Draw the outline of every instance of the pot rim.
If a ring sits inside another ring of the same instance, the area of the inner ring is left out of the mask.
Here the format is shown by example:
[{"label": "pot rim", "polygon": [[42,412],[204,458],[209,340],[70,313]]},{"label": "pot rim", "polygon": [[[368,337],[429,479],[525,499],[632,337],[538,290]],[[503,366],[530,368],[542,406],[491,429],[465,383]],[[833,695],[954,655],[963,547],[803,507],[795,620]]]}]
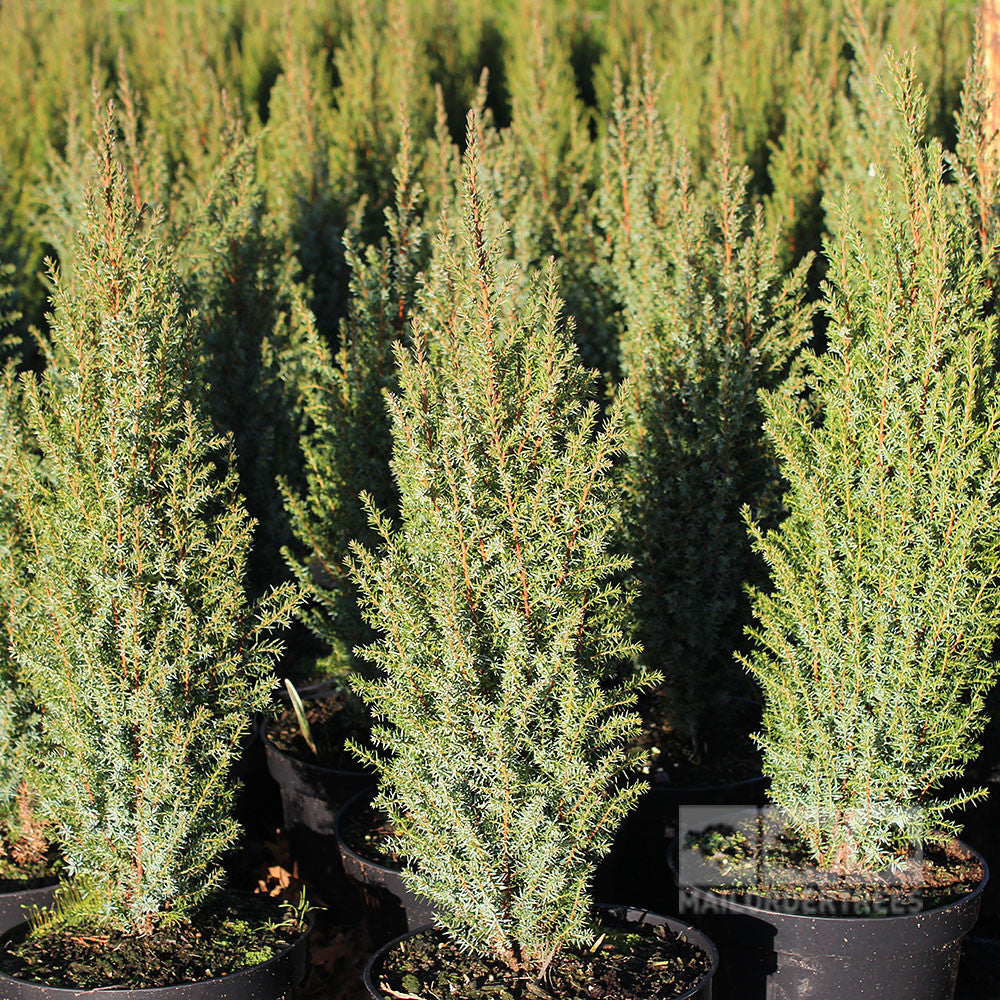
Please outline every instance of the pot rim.
[{"label": "pot rim", "polygon": [[63,881],[60,876],[56,875],[43,884],[21,889],[12,889],[4,890],[0,889],[0,899],[16,896],[42,895],[50,892],[61,885]]},{"label": "pot rim", "polygon": [[272,753],[293,764],[308,771],[323,775],[356,777],[360,775],[366,775],[371,773],[363,767],[351,769],[334,768],[305,761],[279,748],[269,737],[268,728],[272,718],[269,714],[265,714],[260,728],[261,736],[267,752]]},{"label": "pot rim", "polygon": [[[699,981],[671,1000],[690,1000],[715,976],[719,966],[719,956],[718,949],[707,935],[686,921],[663,915],[649,909],[621,904],[598,903],[594,907],[599,911],[624,911],[627,919],[631,918],[635,923],[642,923],[647,916],[653,917],[679,934],[689,934],[692,942],[707,954],[711,962],[711,968]],[[405,940],[434,929],[436,925],[428,924],[393,938],[371,955],[365,965],[363,976],[363,982],[371,997],[385,997],[384,992],[374,983],[373,974],[376,964],[393,948]]]},{"label": "pot rim", "polygon": [[[141,997],[153,997],[168,990],[190,988],[222,982],[232,982],[239,977],[245,977],[271,967],[284,960],[307,940],[315,925],[315,915],[311,911],[307,916],[305,929],[283,950],[266,961],[238,969],[220,976],[153,987],[105,987],[87,988],[49,986],[33,980],[14,977],[0,970],[0,983],[14,983],[20,986],[34,987],[56,997],[77,998],[82,993],[92,994],[119,995],[129,994]],[[26,921],[12,928],[0,937],[0,951],[5,950],[7,941],[24,926]]]},{"label": "pot rim", "polygon": [[334,834],[341,852],[364,865],[387,874],[402,875],[404,869],[400,866],[389,866],[371,859],[360,854],[348,845],[341,833],[341,823],[342,819],[353,805],[364,797],[374,797],[378,790],[378,785],[371,785],[357,792],[347,799],[337,813],[334,822]]},{"label": "pot rim", "polygon": [[898,925],[901,921],[923,919],[973,902],[981,896],[989,880],[990,874],[988,863],[980,853],[960,839],[956,839],[966,853],[978,860],[982,869],[982,876],[978,884],[960,897],[943,904],[911,913],[871,917],[834,916],[820,913],[799,913],[767,908],[740,901],[732,897],[716,894],[681,881],[678,869],[679,838],[673,837],[667,846],[667,861],[678,890],[689,893],[699,900],[711,902],[720,909],[735,913],[768,914],[774,919],[787,920],[791,922],[806,921],[821,921],[827,926],[846,926],[864,927]]}]

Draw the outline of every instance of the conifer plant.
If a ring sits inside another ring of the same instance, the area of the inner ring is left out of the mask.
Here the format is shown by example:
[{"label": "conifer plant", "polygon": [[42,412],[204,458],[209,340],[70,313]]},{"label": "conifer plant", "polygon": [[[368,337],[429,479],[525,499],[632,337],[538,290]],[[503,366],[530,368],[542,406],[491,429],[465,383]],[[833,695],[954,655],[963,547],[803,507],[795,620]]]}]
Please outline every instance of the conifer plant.
[{"label": "conifer plant", "polygon": [[311,322],[304,327],[301,385],[305,427],[302,435],[306,488],[300,493],[285,481],[283,493],[296,544],[285,550],[286,561],[308,598],[298,615],[328,650],[315,667],[318,675],[344,681],[355,666],[353,648],[371,640],[373,634],[361,615],[346,563],[351,540],[376,541],[360,498],[363,489],[390,518],[398,516],[398,493],[390,471],[391,438],[383,391],[397,387],[392,344],[406,341],[418,274],[426,259],[426,244],[418,218],[421,192],[412,171],[406,127],[396,169],[395,206],[386,212],[388,235],[379,245],[357,250],[349,238],[345,252],[351,271],[348,313],[341,324],[339,349],[335,354]]},{"label": "conifer plant", "polygon": [[73,287],[62,288],[54,272],[53,345],[44,375],[22,379],[26,426],[43,462],[44,475],[33,455],[22,455],[13,469],[17,521],[24,526],[31,572],[25,577],[3,562],[3,584],[11,599],[10,645],[14,663],[44,707],[43,734],[51,748],[40,805],[57,834],[75,888],[55,921],[43,922],[35,936],[57,935],[83,921],[101,939],[154,935],[162,926],[197,917],[215,899],[221,884],[220,855],[236,838],[230,771],[249,717],[267,705],[282,644],[276,634],[293,614],[298,592],[288,583],[250,606],[243,588],[253,525],[241,504],[230,454],[192,403],[191,369],[198,327],[180,308],[180,281],[171,251],[162,241],[162,217],[138,206],[113,147],[116,120],[110,111],[98,137],[97,173],[77,237]]},{"label": "conifer plant", "polygon": [[410,346],[396,346],[400,390],[388,397],[392,423],[392,467],[402,495],[399,526],[371,506],[372,523],[382,538],[376,550],[355,546],[352,569],[368,619],[380,637],[361,652],[379,674],[355,683],[376,718],[375,750],[366,755],[382,774],[377,802],[395,826],[410,888],[431,901],[441,924],[459,945],[525,975],[540,976],[564,947],[591,940],[588,883],[618,824],[639,794],[626,744],[638,725],[631,707],[644,675],[618,672],[637,653],[627,625],[629,595],[619,580],[627,562],[608,548],[620,498],[612,467],[621,445],[622,406],[615,406],[601,427],[594,396],[596,375],[579,364],[551,268],[534,276],[533,295],[514,294],[523,278],[502,258],[503,234],[493,232],[474,116],[470,114],[462,210],[454,231],[440,236],[414,312]]},{"label": "conifer plant", "polygon": [[990,654],[1000,621],[1000,400],[996,376],[996,319],[983,308],[988,299],[986,249],[980,252],[976,220],[946,176],[942,147],[923,139],[926,104],[909,67],[889,60],[891,78],[885,89],[895,114],[892,177],[877,170],[874,178],[880,223],[872,230],[856,199],[843,195],[835,237],[827,241],[829,349],[824,355],[806,354],[809,406],[777,393],[765,394],[766,426],[788,484],[788,518],[769,532],[748,514],[752,540],[770,568],[772,588],[754,593],[756,649],[746,661],[767,698],[761,746],[774,802],[801,835],[817,865],[838,872],[882,868],[901,851],[954,833],[953,810],[974,796],[945,795],[941,787],[973,757],[985,722],[984,697],[998,674]]},{"label": "conifer plant", "polygon": [[635,619],[646,663],[667,678],[654,703],[655,728],[681,738],[673,756],[701,759],[709,748],[717,754],[719,738],[732,745],[740,699],[753,693],[732,653],[750,616],[744,585],[761,577],[761,566],[750,547],[739,512],[745,503],[765,522],[776,517],[780,496],[773,455],[764,437],[758,389],[782,386],[798,348],[810,333],[812,309],[803,301],[808,258],[787,274],[782,271],[778,241],[766,231],[762,208],[748,199],[749,172],[736,163],[723,120],[709,178],[697,181],[683,135],[661,117],[659,87],[647,60],[643,71],[633,70],[631,86],[617,80],[614,113],[605,150],[604,214],[625,322],[621,364],[634,385],[627,412],[625,498],[621,541],[633,560],[639,587]]}]

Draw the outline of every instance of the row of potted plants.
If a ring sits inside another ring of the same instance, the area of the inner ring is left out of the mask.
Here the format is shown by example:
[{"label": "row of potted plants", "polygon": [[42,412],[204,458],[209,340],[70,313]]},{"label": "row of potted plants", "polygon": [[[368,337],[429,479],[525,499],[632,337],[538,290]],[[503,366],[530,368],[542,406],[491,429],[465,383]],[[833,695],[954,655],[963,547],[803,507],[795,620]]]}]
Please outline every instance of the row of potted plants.
[{"label": "row of potted plants", "polygon": [[[802,381],[761,393],[766,432],[788,486],[786,518],[768,523],[747,509],[751,541],[770,572],[770,584],[752,591],[754,643],[744,661],[765,694],[761,748],[775,814],[701,813],[673,865],[694,916],[723,946],[719,986],[779,995],[872,991],[882,996],[951,996],[961,938],[973,924],[987,873],[983,859],[952,841],[953,811],[982,794],[937,795],[974,757],[995,670],[988,657],[997,624],[995,332],[988,301],[992,254],[978,209],[989,198],[989,153],[980,119],[988,90],[977,64],[970,73],[957,155],[924,140],[922,96],[907,66],[894,64],[884,89],[901,126],[892,154],[899,172],[876,177],[883,226],[873,238],[847,196],[828,253],[828,351],[801,354]],[[415,923],[430,909],[457,940],[522,972],[524,930],[505,942],[500,933],[507,900],[528,907],[532,899],[490,866],[518,847],[516,874],[553,899],[571,872],[544,841],[545,800],[532,798],[532,822],[518,827],[513,775],[542,783],[572,764],[573,741],[563,741],[557,765],[544,738],[566,731],[550,720],[529,736],[530,711],[565,678],[548,672],[566,653],[537,657],[531,672],[518,664],[543,632],[522,630],[538,605],[561,641],[587,654],[587,614],[563,624],[561,597],[532,585],[561,579],[583,524],[596,531],[604,521],[598,510],[546,541],[545,529],[579,505],[551,500],[535,481],[518,494],[518,456],[546,454],[547,438],[518,422],[534,412],[552,420],[553,403],[531,404],[529,372],[555,368],[493,357],[490,338],[517,343],[502,323],[551,314],[552,295],[508,277],[506,310],[496,302],[496,250],[473,122],[470,128],[463,244],[454,231],[441,235],[399,358],[400,388],[390,396],[394,470],[403,500],[399,520],[372,512],[383,537],[377,549],[358,547],[350,563],[372,626],[386,638],[366,647],[377,673],[354,684],[377,718],[373,745],[357,752],[383,778],[373,825],[394,833],[378,864],[341,831],[343,856],[355,878],[393,886]],[[748,354],[734,372],[772,375],[777,362],[749,339],[754,327],[734,327]],[[440,974],[440,963],[407,943],[413,993]],[[639,372],[607,416],[625,437],[630,396],[643,381]],[[627,603],[618,568],[606,562],[607,584],[589,590]],[[786,318],[806,311],[787,284],[774,290]],[[760,269],[763,254],[748,240],[733,240],[724,264],[741,252]],[[385,969],[390,992],[400,989],[397,960],[381,956],[369,973]],[[636,254],[639,286],[670,272]],[[749,269],[756,294],[769,294],[774,271]],[[510,711],[516,712],[514,762],[502,754]],[[604,698],[625,690],[614,670],[598,683]],[[484,635],[478,618],[484,594],[494,601]],[[619,504],[631,494],[611,477],[607,484]],[[533,543],[547,553],[537,566],[527,557]],[[654,189],[650,204],[660,210],[671,203]],[[600,740],[597,704],[588,738]],[[601,844],[601,826],[593,826],[587,846]],[[656,106],[639,96],[630,114]],[[660,144],[655,117],[642,126]],[[647,316],[657,300],[645,287]],[[482,671],[503,662],[499,677]]]},{"label": "row of potted plants", "polygon": [[[8,678],[16,737],[35,740],[33,760],[16,757],[18,825],[9,824],[10,858],[24,857],[36,839],[68,879],[53,904],[6,934],[0,972],[21,996],[102,988],[157,990],[196,980],[203,995],[239,989],[279,997],[292,986],[307,925],[300,912],[279,920],[256,902],[224,892],[218,858],[235,839],[229,778],[249,716],[268,704],[280,638],[302,598],[290,583],[249,604],[243,586],[253,528],[238,498],[235,469],[198,406],[195,318],[181,311],[181,283],[160,215],[138,204],[113,146],[117,120],[111,111],[97,139],[96,174],[74,244],[72,284],[53,278],[52,344],[44,373],[7,379],[4,465],[9,506],[5,595]],[[711,972],[711,947],[691,929],[634,913],[604,915],[615,944],[591,948],[587,877],[640,788],[634,781],[612,789],[636,764],[623,739],[639,722],[629,707],[648,677],[626,673],[628,588],[612,578],[627,560],[601,551],[616,520],[617,489],[610,474],[623,422],[620,403],[599,434],[593,378],[577,361],[550,268],[511,295],[488,198],[481,193],[474,122],[458,228],[442,234],[423,288],[447,289],[453,308],[469,322],[438,329],[432,311],[414,325],[410,348],[396,348],[401,394],[392,398],[394,466],[403,502],[399,533],[373,511],[384,553],[356,546],[353,567],[375,635],[402,625],[400,640],[367,646],[378,671],[353,681],[378,722],[367,751],[375,768],[404,777],[423,770],[424,797],[402,792],[396,835],[439,836],[432,798],[460,788],[467,816],[428,875],[431,897],[472,880],[485,894],[456,894],[451,929],[478,948],[488,965],[521,980],[560,973],[579,983],[598,955],[614,978],[634,975],[620,962],[637,954],[654,983],[676,972],[684,990]],[[405,742],[406,720],[430,701],[442,707]],[[438,617],[476,591],[483,603],[448,621]],[[460,582],[452,559],[461,552],[479,561]],[[448,639],[461,644],[449,672],[437,654]],[[462,857],[471,849],[484,867],[463,876]],[[499,766],[509,779],[483,810]],[[550,827],[540,855],[539,822]],[[519,524],[530,499],[537,513]]]},{"label": "row of potted plants", "polygon": [[[633,576],[655,526],[648,500],[664,479],[658,456],[697,455],[698,427],[733,417],[732,448],[711,455],[709,514],[745,508],[751,543],[771,577],[751,591],[753,644],[740,653],[764,695],[761,745],[774,815],[705,817],[680,847],[678,879],[693,855],[715,878],[687,888],[723,950],[719,982],[768,979],[772,991],[868,989],[887,996],[944,996],[987,873],[981,859],[949,842],[959,798],[938,795],[973,756],[995,667],[987,657],[999,623],[995,323],[989,309],[992,244],[978,207],[990,201],[983,76],[974,66],[949,181],[941,147],[922,138],[923,99],[904,65],[888,85],[900,124],[892,175],[877,174],[881,227],[871,236],[848,198],[828,248],[827,351],[801,354],[802,383],[781,379],[805,330],[800,275],[781,282],[734,167],[698,190],[685,180],[683,149],[667,159],[672,180],[660,190],[664,146],[647,80],[621,93],[616,127],[623,143],[647,144],[607,195],[609,219],[620,212],[618,259],[629,327],[629,378],[602,410],[593,374],[580,364],[553,268],[522,268],[510,262],[475,113],[430,247],[419,234],[404,144],[387,244],[353,256],[355,296],[338,357],[305,333],[314,358],[305,494],[282,484],[310,548],[289,556],[298,579],[249,602],[244,587],[252,533],[225,441],[214,438],[203,403],[203,361],[162,216],[140,205],[112,141],[117,119],[105,118],[68,284],[56,280],[46,370],[4,381],[4,530],[6,846],[23,879],[60,866],[70,880],[54,906],[8,936],[0,970],[25,986],[149,988],[246,969],[274,997],[291,988],[307,922],[300,912],[279,918],[222,891],[219,857],[236,840],[228,778],[251,715],[269,707],[284,629],[312,593],[305,621],[360,650],[340,694],[364,707],[348,747],[381,781],[375,805],[391,827],[390,851],[405,861],[404,886],[434,912],[436,924],[379,955],[368,971],[373,993],[428,995],[443,978],[481,989],[574,996],[595,979],[612,996],[708,996],[717,961],[713,944],[691,927],[632,908],[594,909],[590,884],[643,789],[639,695],[670,688],[675,652],[646,659],[635,634]],[[387,482],[393,487],[363,502],[369,531],[349,529],[357,487]],[[685,371],[720,355],[727,361],[687,400]],[[384,391],[388,417],[359,448],[357,431]],[[787,485],[784,520],[773,514],[771,455]],[[353,421],[357,472],[339,461]],[[899,905],[915,912],[872,919],[859,910]],[[320,741],[292,691],[313,754]],[[700,480],[670,480],[687,503]],[[712,622],[739,615],[713,598]],[[671,257],[670,226],[690,226]],[[771,917],[756,898],[796,911]],[[763,467],[752,489],[737,477]],[[759,398],[767,439],[754,424]],[[635,404],[659,391],[661,406]]]}]

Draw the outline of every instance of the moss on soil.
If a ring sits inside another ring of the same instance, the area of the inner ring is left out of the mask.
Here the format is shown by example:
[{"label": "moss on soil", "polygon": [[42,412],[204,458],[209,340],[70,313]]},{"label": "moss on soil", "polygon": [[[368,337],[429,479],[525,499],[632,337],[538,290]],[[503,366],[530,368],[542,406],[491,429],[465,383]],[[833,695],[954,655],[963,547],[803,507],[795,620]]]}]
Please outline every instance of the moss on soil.
[{"label": "moss on soil", "polygon": [[188,920],[162,920],[151,933],[140,935],[118,931],[96,916],[76,916],[45,926],[13,942],[0,958],[0,969],[9,976],[50,986],[83,989],[133,989],[166,986],[221,977],[247,967],[264,963],[287,949],[302,932],[302,928],[272,904],[256,898],[227,897]]}]

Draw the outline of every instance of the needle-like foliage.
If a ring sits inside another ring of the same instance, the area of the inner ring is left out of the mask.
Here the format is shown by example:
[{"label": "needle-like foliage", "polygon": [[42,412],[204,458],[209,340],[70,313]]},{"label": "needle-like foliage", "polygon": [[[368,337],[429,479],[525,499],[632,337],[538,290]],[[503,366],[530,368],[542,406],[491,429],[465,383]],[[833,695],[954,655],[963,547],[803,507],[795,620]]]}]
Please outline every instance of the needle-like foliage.
[{"label": "needle-like foliage", "polygon": [[748,503],[759,517],[774,519],[780,500],[775,463],[764,438],[758,389],[781,386],[796,351],[810,333],[812,309],[803,302],[807,258],[789,275],[782,273],[778,241],[766,231],[761,206],[753,207],[747,197],[748,171],[735,161],[723,126],[710,178],[698,184],[683,139],[660,118],[658,86],[648,64],[627,89],[619,82],[606,154],[603,194],[606,228],[614,245],[613,262],[625,318],[621,363],[634,384],[628,411],[623,542],[632,559],[639,586],[635,621],[647,664],[665,673],[661,704],[666,720],[695,756],[720,732],[728,742],[738,695],[748,695],[745,675],[731,655],[751,614],[742,588],[762,575],[740,519],[740,508]]},{"label": "needle-like foliage", "polygon": [[180,282],[171,250],[162,241],[161,217],[138,206],[113,147],[115,116],[109,111],[98,140],[97,172],[76,239],[73,288],[56,287],[51,323],[53,346],[44,375],[22,380],[27,430],[45,465],[26,453],[14,466],[17,521],[24,526],[32,572],[26,581],[3,564],[4,587],[13,594],[10,636],[15,664],[44,708],[43,732],[50,746],[43,801],[72,874],[111,926],[146,932],[165,914],[182,915],[219,884],[218,858],[238,834],[230,809],[233,790],[230,772],[251,713],[267,706],[281,644],[274,632],[289,620],[298,596],[290,583],[250,607],[243,589],[253,525],[240,503],[235,473],[224,450],[190,402],[197,327],[180,309]]},{"label": "needle-like foliage", "polygon": [[789,516],[777,530],[765,531],[749,517],[754,544],[770,567],[773,590],[754,594],[756,650],[746,662],[765,692],[766,710],[760,743],[774,801],[806,837],[818,863],[841,871],[883,865],[897,849],[953,829],[947,813],[962,801],[940,791],[975,754],[984,722],[984,696],[998,674],[989,654],[1000,623],[1000,419],[995,366],[996,320],[983,309],[990,293],[974,220],[946,175],[941,145],[923,140],[926,103],[909,67],[889,60],[888,100],[895,113],[892,178],[876,170],[873,185],[880,223],[870,228],[862,202],[844,195],[834,238],[827,242],[829,351],[808,357],[808,408],[782,394],[766,394],[767,430],[780,458]]},{"label": "needle-like foliage", "polygon": [[598,148],[591,135],[592,116],[578,96],[568,40],[560,34],[565,28],[565,12],[561,7],[536,0],[520,0],[517,17],[511,19],[518,29],[511,41],[508,77],[512,123],[497,135],[497,152],[491,156],[493,190],[498,209],[506,221],[510,255],[526,271],[539,269],[551,255],[559,263],[560,293],[573,324],[583,363],[600,371],[610,384],[618,375],[619,316],[615,304],[613,282],[604,254],[604,239],[597,224]]},{"label": "needle-like foliage", "polygon": [[[266,210],[256,168],[257,141],[247,137],[242,121],[223,92],[214,94],[219,110],[220,150],[172,176],[165,151],[167,143],[148,122],[145,105],[120,66],[116,125],[122,137],[115,149],[135,202],[163,210],[160,239],[175,247],[174,263],[182,281],[182,310],[193,314],[192,385],[198,388],[197,404],[210,418],[217,433],[232,437],[241,492],[255,525],[247,585],[256,597],[284,575],[280,549],[292,539],[276,478],[297,481],[302,471],[295,411],[297,368],[303,314],[295,306],[304,293],[292,276],[293,264]],[[75,283],[75,233],[85,222],[89,185],[101,153],[74,117],[64,155],[51,162],[44,227],[48,244],[59,254],[61,283],[66,287]]]},{"label": "needle-like foliage", "polygon": [[[15,366],[12,358],[0,374],[0,560],[5,568],[0,575],[0,850],[13,862],[38,861],[47,846],[37,814],[37,769],[46,756],[40,738],[37,711],[30,691],[24,683],[11,648],[11,630],[16,618],[13,607],[17,589],[13,581],[23,581],[29,572],[28,548],[16,510],[16,482],[13,466],[24,458],[23,417],[15,389]],[[18,318],[13,308],[5,305],[11,293],[0,284],[0,335]],[[6,273],[0,266],[0,283]]]},{"label": "needle-like foliage", "polygon": [[489,235],[487,197],[474,117],[470,115],[462,210],[455,230],[441,236],[411,324],[411,346],[397,348],[400,390],[390,397],[394,469],[401,495],[400,526],[371,510],[382,543],[375,552],[356,545],[353,569],[366,613],[381,637],[362,651],[380,675],[356,684],[377,720],[373,761],[383,776],[380,799],[396,827],[411,887],[431,900],[442,924],[463,945],[539,975],[560,947],[587,939],[590,915],[589,880],[616,827],[639,794],[626,744],[638,724],[630,706],[643,679],[615,680],[620,666],[637,652],[627,633],[628,595],[617,581],[628,563],[608,549],[620,502],[612,466],[620,448],[622,412],[618,405],[601,428],[594,395],[596,375],[579,365],[551,268],[534,276],[533,295],[517,294],[523,278],[502,257],[502,235]]},{"label": "needle-like foliage", "polygon": [[426,244],[418,219],[421,194],[412,172],[406,128],[396,172],[396,207],[387,214],[388,238],[361,253],[348,244],[347,257],[352,272],[348,313],[341,325],[340,348],[335,356],[313,325],[307,325],[301,384],[306,425],[302,440],[307,488],[300,494],[284,483],[285,501],[297,545],[286,550],[287,563],[310,600],[298,613],[306,625],[329,647],[330,654],[316,666],[319,673],[343,678],[353,665],[353,648],[371,640],[373,634],[362,618],[346,563],[351,541],[377,542],[359,495],[364,490],[392,519],[398,515],[398,492],[390,469],[391,435],[383,391],[397,388],[393,346],[396,341],[408,343],[408,329],[419,270],[425,262]]}]

